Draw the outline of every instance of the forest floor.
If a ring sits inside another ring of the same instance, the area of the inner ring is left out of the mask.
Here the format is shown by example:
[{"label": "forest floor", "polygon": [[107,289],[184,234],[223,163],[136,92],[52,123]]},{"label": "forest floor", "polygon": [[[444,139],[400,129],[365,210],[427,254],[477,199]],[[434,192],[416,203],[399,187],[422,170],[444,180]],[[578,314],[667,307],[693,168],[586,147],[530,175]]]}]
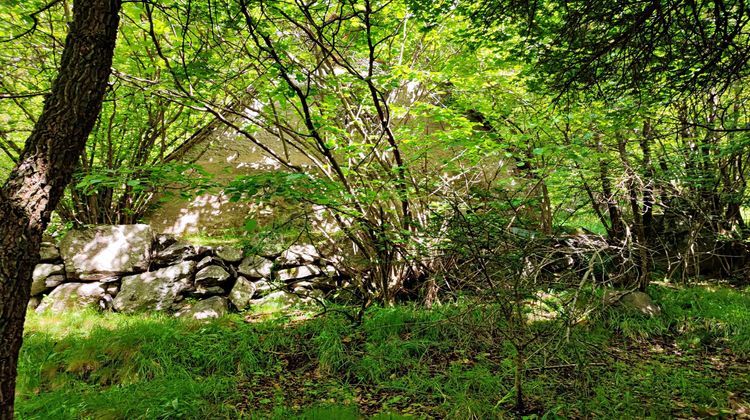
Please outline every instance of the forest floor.
[{"label": "forest floor", "polygon": [[281,311],[269,317],[264,314],[233,315],[208,323],[187,322],[164,316],[132,316],[83,312],[62,316],[29,314],[19,368],[17,411],[19,419],[114,418],[302,418],[306,419],[393,418],[577,418],[684,417],[750,418],[750,289],[711,286],[681,288],[653,286],[649,292],[664,311],[653,319],[612,307],[572,331],[570,339],[542,338],[528,348],[524,386],[528,411],[522,416],[512,412],[514,367],[511,347],[500,338],[502,330],[482,307],[466,303],[446,304],[430,310],[407,305],[369,310],[361,326],[352,327],[346,318],[330,312],[321,316],[313,310]]}]

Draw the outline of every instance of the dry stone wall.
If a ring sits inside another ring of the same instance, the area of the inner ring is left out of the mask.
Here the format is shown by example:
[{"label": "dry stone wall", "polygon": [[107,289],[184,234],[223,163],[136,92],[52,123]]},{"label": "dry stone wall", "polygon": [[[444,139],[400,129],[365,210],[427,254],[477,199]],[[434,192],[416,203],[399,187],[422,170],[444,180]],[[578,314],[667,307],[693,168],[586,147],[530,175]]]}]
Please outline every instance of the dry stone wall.
[{"label": "dry stone wall", "polygon": [[164,311],[178,316],[202,319],[218,317],[229,311],[243,311],[269,301],[292,303],[322,297],[343,282],[340,273],[311,245],[294,245],[277,255],[245,255],[242,249],[231,247],[209,247],[188,243],[166,234],[155,235],[149,225],[97,226],[68,232],[58,244],[46,242],[41,247],[41,261],[34,270],[30,308],[40,312],[48,311],[61,312],[77,309],[92,308],[127,313],[150,311]]}]

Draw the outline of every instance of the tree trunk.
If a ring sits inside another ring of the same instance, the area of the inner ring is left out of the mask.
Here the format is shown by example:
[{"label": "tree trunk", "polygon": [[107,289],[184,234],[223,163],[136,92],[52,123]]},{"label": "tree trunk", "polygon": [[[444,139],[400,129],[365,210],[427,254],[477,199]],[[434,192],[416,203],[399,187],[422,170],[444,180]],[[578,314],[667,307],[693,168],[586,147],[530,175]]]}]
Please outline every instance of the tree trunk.
[{"label": "tree trunk", "polygon": [[653,208],[655,204],[655,197],[654,193],[655,187],[655,173],[652,161],[651,153],[652,129],[650,121],[646,120],[643,127],[643,132],[640,144],[643,155],[642,165],[643,181],[643,216],[642,220],[645,233],[647,239],[651,239],[655,237],[655,230],[653,224]]},{"label": "tree trunk", "polygon": [[13,418],[14,408],[15,380],[26,310],[30,293],[31,274],[39,258],[39,246],[51,213],[56,206],[71,178],[75,165],[99,114],[111,67],[119,19],[120,0],[75,0],[74,12],[62,57],[58,76],[45,102],[42,113],[35,126],[16,165],[0,191],[0,344],[0,420]]},{"label": "tree trunk", "polygon": [[638,253],[635,258],[638,264],[638,270],[637,283],[640,291],[645,291],[650,281],[650,264],[642,215],[641,211],[641,207],[638,202],[638,190],[636,186],[636,180],[637,176],[630,164],[627,155],[625,138],[620,137],[618,140],[618,151],[627,177],[625,182],[632,214],[632,230],[635,237],[632,241]]},{"label": "tree trunk", "polygon": [[525,411],[525,407],[523,395],[523,376],[525,364],[521,348],[516,348],[515,365],[514,379],[515,401],[514,408],[517,414],[521,414]]},{"label": "tree trunk", "polygon": [[[602,156],[599,163],[599,173],[603,197],[606,202],[610,220],[608,235],[610,239],[616,240],[620,240],[624,238],[624,233],[625,229],[620,209],[612,187],[609,175],[609,170],[610,160]],[[601,133],[597,142],[597,152],[603,154],[604,152],[601,140]]]}]

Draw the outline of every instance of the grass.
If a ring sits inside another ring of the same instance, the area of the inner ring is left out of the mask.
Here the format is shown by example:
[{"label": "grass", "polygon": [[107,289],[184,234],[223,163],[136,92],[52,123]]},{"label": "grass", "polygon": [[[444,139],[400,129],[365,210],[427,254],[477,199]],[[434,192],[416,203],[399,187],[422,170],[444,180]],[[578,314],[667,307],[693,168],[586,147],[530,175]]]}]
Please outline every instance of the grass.
[{"label": "grass", "polygon": [[[361,327],[353,328],[345,319],[333,315],[306,319],[279,317],[252,323],[235,314],[210,323],[197,323],[160,316],[132,316],[84,312],[61,316],[29,314],[19,368],[17,412],[19,419],[78,418],[116,419],[147,418],[294,418],[309,419],[404,418],[485,418],[512,417],[513,379],[512,350],[497,333],[497,320],[488,315],[485,307],[465,303],[429,310],[408,306],[370,309]],[[575,331],[570,340],[541,341],[527,361],[525,389],[530,409],[525,418],[585,417],[729,417],[750,410],[750,299],[748,290],[701,287],[678,289],[655,286],[649,291],[664,310],[659,318],[646,318],[614,308],[603,312]]]}]

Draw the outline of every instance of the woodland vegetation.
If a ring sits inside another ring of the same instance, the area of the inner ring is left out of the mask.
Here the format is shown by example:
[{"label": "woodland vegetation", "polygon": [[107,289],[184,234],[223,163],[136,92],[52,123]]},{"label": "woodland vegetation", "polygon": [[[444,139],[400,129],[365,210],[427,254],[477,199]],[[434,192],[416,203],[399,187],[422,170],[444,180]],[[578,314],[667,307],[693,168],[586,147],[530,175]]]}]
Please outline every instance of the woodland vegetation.
[{"label": "woodland vegetation", "polygon": [[[434,417],[438,418],[557,417],[741,417],[750,415],[750,258],[747,179],[750,162],[750,94],[747,83],[750,54],[750,6],[741,0],[589,0],[583,1],[427,0],[6,0],[0,3],[0,271],[0,418],[285,418]],[[25,313],[42,238],[87,225],[139,223],[165,202],[220,191],[236,201],[295,208],[272,223],[248,217],[244,227],[206,240],[243,245],[247,253],[273,252],[283,242],[315,243],[334,263],[344,282],[312,305],[282,310],[263,308],[201,324],[162,315],[79,312],[59,316]],[[279,167],[219,181],[197,164],[195,150],[210,146],[218,134],[256,147]],[[645,311],[626,296],[654,300]]]}]

